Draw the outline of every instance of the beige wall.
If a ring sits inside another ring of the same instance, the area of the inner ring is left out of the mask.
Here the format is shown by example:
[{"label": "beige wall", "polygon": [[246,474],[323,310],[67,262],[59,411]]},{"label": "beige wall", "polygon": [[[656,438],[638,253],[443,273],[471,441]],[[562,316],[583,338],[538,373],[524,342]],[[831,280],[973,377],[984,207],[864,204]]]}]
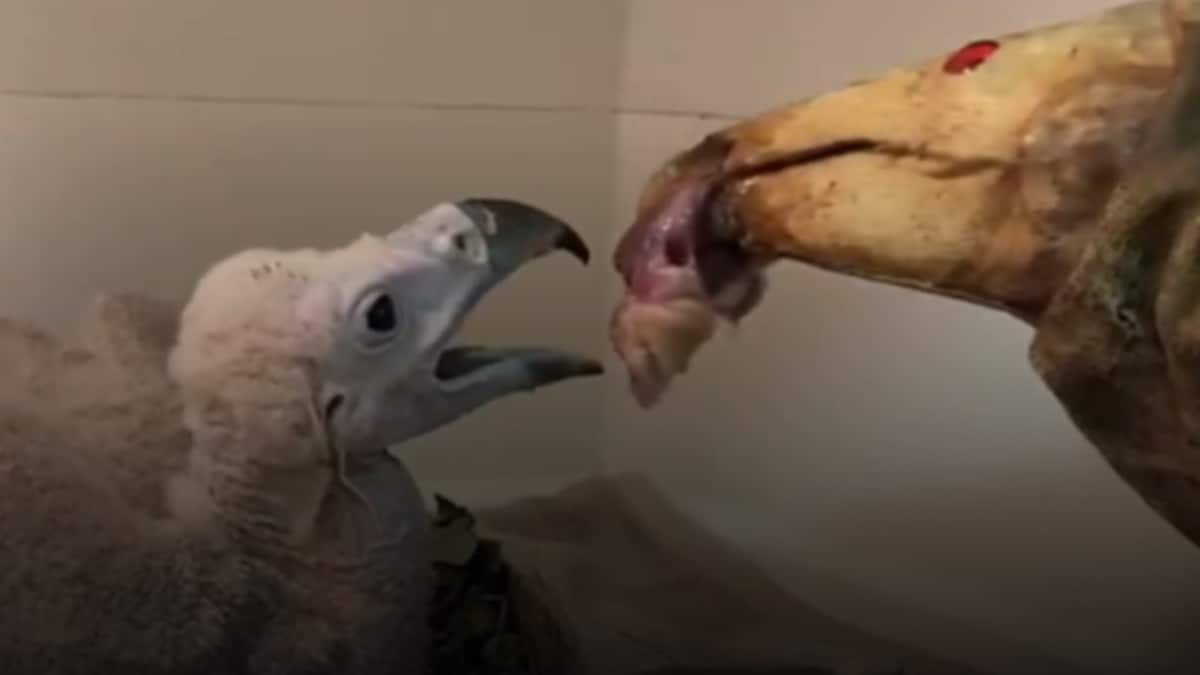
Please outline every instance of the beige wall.
[{"label": "beige wall", "polygon": [[[509,342],[535,337],[598,353],[607,352],[605,317],[615,291],[607,249],[628,219],[637,187],[656,164],[723,122],[693,114],[745,115],[983,35],[1068,17],[1111,3],[1104,0],[1041,2],[714,0],[440,2],[277,0],[170,2],[159,0],[0,0],[0,287],[0,310],[64,327],[93,290],[127,288],[182,298],[207,263],[246,245],[334,245],[364,230],[387,230],[438,200],[481,192],[540,202],[577,222],[597,249],[597,265],[583,273],[563,258],[529,269],[491,300],[469,328],[475,336]],[[482,499],[549,485],[596,468],[646,471],[661,480],[690,512],[739,542],[805,598],[838,615],[1009,672],[1066,672],[1057,660],[1143,674],[1147,663],[1200,659],[1193,629],[1200,617],[1200,556],[1151,515],[1071,428],[1025,364],[1027,331],[1002,315],[792,266],[774,271],[772,296],[736,336],[713,343],[663,407],[651,416],[633,409],[616,368],[606,382],[566,385],[550,395],[511,398],[405,449],[426,484]]]},{"label": "beige wall", "polygon": [[[1029,330],[1007,317],[964,305],[793,266],[774,270],[769,300],[736,334],[711,344],[654,415],[637,412],[618,377],[611,378],[606,462],[610,469],[647,471],[660,479],[689,510],[746,547],[799,593],[832,612],[1006,672],[1064,672],[1054,659],[1126,673],[1151,673],[1154,666],[1200,663],[1200,551],[1195,551],[1149,512],[1076,433],[1026,364]],[[1072,17],[1117,3],[1112,0],[960,2],[954,0],[805,2],[794,0],[658,0],[634,3],[621,103],[627,109],[748,114],[876,73],[892,63],[935,54],[971,39]],[[639,184],[657,164],[723,122],[626,113],[620,119],[619,211],[627,222]]]}]

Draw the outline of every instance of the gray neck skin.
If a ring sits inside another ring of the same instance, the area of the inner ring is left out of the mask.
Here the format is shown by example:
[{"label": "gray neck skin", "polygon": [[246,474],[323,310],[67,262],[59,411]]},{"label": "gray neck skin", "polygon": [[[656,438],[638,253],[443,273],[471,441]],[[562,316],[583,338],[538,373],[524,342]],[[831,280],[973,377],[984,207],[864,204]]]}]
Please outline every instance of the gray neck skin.
[{"label": "gray neck skin", "polygon": [[[207,406],[208,415],[192,428],[194,443],[188,468],[171,487],[172,509],[185,524],[204,527],[217,524],[240,549],[278,564],[301,567],[357,567],[395,562],[422,550],[421,541],[429,527],[429,518],[415,482],[404,464],[384,451],[345,460],[344,478],[339,478],[332,455],[319,434],[313,434],[305,410],[280,416],[280,409],[235,412],[232,406]],[[281,423],[295,415],[297,424]]]}]

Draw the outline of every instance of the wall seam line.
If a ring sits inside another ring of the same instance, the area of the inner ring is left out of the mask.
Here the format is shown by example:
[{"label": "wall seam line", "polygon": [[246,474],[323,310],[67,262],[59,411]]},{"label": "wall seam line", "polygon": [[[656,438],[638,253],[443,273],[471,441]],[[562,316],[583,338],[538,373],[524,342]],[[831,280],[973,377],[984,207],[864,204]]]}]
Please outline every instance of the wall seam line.
[{"label": "wall seam line", "polygon": [[204,104],[344,109],[367,110],[371,109],[446,112],[490,112],[513,113],[590,114],[617,116],[636,116],[738,121],[744,117],[724,112],[686,109],[540,104],[529,105],[476,102],[446,102],[410,100],[229,96],[189,94],[163,94],[117,91],[96,91],[0,88],[0,96],[7,98],[91,102],[98,101],[121,102]]}]

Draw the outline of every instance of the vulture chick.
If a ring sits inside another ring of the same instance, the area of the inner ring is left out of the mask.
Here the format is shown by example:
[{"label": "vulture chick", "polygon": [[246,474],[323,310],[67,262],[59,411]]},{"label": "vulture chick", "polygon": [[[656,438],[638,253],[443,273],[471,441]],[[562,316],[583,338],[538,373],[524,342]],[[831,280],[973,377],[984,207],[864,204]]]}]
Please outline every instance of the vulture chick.
[{"label": "vulture chick", "polygon": [[429,640],[427,613],[433,585],[427,511],[411,476],[386,448],[441,427],[500,397],[601,371],[597,361],[550,349],[449,346],[465,316],[489,290],[532,259],[562,248],[587,263],[588,250],[575,230],[543,211],[512,201],[474,199],[438,206],[386,237],[366,236],[332,251],[247,250],[220,262],[202,277],[181,314],[145,298],[106,295],[91,306],[78,347],[62,347],[46,334],[9,320],[0,327],[0,361],[11,375],[0,389],[0,637],[0,661],[11,675],[288,673],[389,674],[427,672]]}]

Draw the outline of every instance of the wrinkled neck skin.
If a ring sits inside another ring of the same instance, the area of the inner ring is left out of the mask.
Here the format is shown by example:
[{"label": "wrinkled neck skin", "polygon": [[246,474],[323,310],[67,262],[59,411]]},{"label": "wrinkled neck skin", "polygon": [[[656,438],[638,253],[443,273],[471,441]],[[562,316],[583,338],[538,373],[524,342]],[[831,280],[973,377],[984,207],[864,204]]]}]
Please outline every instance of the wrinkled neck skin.
[{"label": "wrinkled neck skin", "polygon": [[1135,167],[1124,178],[1097,234],[1075,271],[1045,312],[1029,354],[1034,367],[1080,429],[1124,479],[1155,509],[1195,544],[1200,545],[1200,339],[1200,279],[1195,270],[1200,251],[1200,63],[1197,16],[1193,15],[1185,35],[1183,69],[1165,101]]},{"label": "wrinkled neck skin", "polygon": [[383,451],[346,458],[341,479],[334,457],[303,401],[278,402],[254,399],[253,394],[234,396],[191,393],[185,396],[185,422],[194,436],[187,469],[170,484],[170,504],[175,517],[187,527],[219,527],[240,548],[294,566],[356,570],[365,565],[377,566],[413,550],[428,524],[418,490],[404,466]]}]

